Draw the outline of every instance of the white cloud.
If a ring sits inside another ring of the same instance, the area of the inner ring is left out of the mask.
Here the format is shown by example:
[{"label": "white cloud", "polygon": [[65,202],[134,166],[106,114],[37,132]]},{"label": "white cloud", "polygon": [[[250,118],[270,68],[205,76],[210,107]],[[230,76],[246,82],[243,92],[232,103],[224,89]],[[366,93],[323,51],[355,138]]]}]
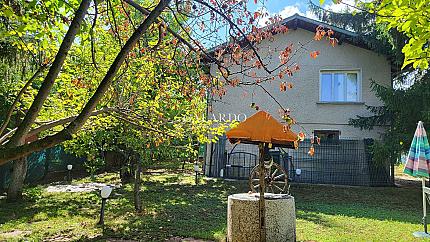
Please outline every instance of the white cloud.
[{"label": "white cloud", "polygon": [[264,17],[260,19],[258,23],[261,27],[266,25],[266,23],[269,19],[270,18],[275,16],[279,16],[283,19],[291,16],[295,14],[297,14],[313,19],[317,19],[316,15],[309,11],[306,11],[304,14],[299,8],[299,6],[300,5],[297,4],[293,5],[287,6],[277,13],[270,13],[265,9],[261,10],[263,14],[267,13],[267,16]]},{"label": "white cloud", "polygon": [[298,14],[302,14],[302,13],[299,9],[297,5],[292,5],[294,6],[287,6],[277,14],[283,18],[285,18],[293,15],[297,13]]}]

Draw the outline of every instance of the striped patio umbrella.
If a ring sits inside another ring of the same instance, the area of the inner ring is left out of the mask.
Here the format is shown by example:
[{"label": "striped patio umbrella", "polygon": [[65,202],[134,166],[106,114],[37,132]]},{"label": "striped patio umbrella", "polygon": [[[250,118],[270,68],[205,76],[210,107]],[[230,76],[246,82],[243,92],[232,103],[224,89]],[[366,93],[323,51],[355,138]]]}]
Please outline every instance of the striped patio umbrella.
[{"label": "striped patio umbrella", "polygon": [[405,166],[404,173],[412,176],[417,177],[429,178],[430,168],[430,148],[427,136],[424,127],[423,122],[419,121],[409,152],[406,165]]},{"label": "striped patio umbrella", "polygon": [[419,121],[409,152],[406,165],[405,166],[404,173],[415,177],[422,177],[422,188],[423,210],[423,216],[424,232],[415,232],[414,235],[416,237],[430,237],[427,231],[426,213],[427,197],[430,193],[430,188],[426,187],[425,182],[426,178],[429,178],[430,168],[430,147],[426,133],[424,127],[423,122]]}]

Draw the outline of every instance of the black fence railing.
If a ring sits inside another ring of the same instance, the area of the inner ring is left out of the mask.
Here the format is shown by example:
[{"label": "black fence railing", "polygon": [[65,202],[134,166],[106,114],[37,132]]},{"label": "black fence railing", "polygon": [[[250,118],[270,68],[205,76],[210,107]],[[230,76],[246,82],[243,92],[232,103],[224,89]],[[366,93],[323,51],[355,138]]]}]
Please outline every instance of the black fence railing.
[{"label": "black fence railing", "polygon": [[[311,144],[309,140],[301,142],[298,149],[275,149],[271,150],[271,154],[274,158],[274,160],[288,171],[289,177],[293,182],[322,184],[354,185],[363,186],[382,186],[391,184],[389,165],[374,164],[369,148],[372,143],[371,140],[340,139],[337,143],[322,143],[319,145],[314,145],[315,151],[313,157],[308,154]],[[228,150],[225,149],[225,142],[222,142],[223,148],[218,143],[212,162],[212,174],[205,173],[209,176],[237,179],[248,179],[250,173],[253,167],[258,164],[258,147],[254,145],[239,144]],[[225,155],[218,155],[221,153]]]}]

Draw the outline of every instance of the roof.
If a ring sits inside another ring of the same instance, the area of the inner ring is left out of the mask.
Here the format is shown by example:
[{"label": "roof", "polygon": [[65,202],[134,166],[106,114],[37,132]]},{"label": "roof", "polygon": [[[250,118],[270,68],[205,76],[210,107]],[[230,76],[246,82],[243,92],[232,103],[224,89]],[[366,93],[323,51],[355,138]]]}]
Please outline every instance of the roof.
[{"label": "roof", "polygon": [[281,23],[286,26],[290,29],[295,29],[299,28],[313,32],[315,32],[317,27],[320,26],[334,30],[334,36],[339,40],[339,44],[342,44],[344,42],[363,48],[370,50],[372,49],[360,38],[360,35],[354,32],[344,29],[316,20],[305,17],[298,14],[295,14],[291,16],[284,19]]},{"label": "roof", "polygon": [[[355,46],[374,51],[369,47],[357,33],[344,29],[335,26],[316,20],[305,17],[298,14],[295,14],[282,20],[281,23],[291,29],[295,30],[299,28],[313,32],[315,32],[317,27],[321,26],[332,29],[334,32],[334,36],[339,40],[338,44],[342,44],[344,42]],[[229,43],[224,43],[210,49],[209,53],[213,54],[215,50],[216,50],[223,46],[225,46]],[[263,28],[269,28],[274,25],[270,25]]]},{"label": "roof", "polygon": [[252,144],[266,143],[270,143],[274,146],[289,148],[296,148],[298,145],[298,136],[287,127],[279,122],[268,113],[264,111],[260,111],[248,118],[237,126],[226,132],[227,137],[231,143],[236,143],[238,142]]}]

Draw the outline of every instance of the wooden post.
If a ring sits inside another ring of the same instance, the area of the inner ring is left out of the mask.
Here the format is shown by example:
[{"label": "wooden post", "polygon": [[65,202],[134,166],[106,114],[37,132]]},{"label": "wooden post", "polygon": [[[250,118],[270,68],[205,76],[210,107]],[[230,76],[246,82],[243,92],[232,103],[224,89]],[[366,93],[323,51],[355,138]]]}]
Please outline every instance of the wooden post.
[{"label": "wooden post", "polygon": [[264,158],[264,148],[265,144],[260,142],[259,147],[259,181],[260,189],[259,206],[259,210],[260,230],[260,242],[264,242],[266,241],[265,210],[265,200],[264,196],[265,188],[265,179]]},{"label": "wooden post", "polygon": [[425,191],[427,189],[425,189],[426,187],[425,182],[425,178],[422,178],[422,191],[423,207],[423,218],[424,232],[427,233],[427,223],[426,212],[427,214],[426,209],[427,211],[426,207],[427,201],[426,202],[426,197],[427,195]]}]

